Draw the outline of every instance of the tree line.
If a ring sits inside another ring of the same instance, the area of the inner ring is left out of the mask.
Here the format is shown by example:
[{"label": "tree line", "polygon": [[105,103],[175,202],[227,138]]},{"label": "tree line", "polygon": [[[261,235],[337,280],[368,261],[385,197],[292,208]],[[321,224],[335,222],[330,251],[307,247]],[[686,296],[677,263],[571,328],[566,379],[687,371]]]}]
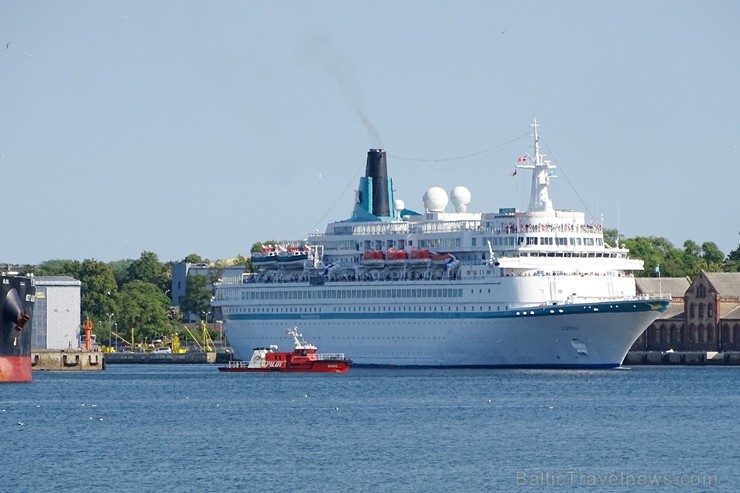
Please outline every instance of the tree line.
[{"label": "tree line", "polygon": [[[197,264],[206,263],[214,266],[210,276],[189,276],[184,296],[176,307],[171,302],[172,262],[161,262],[154,252],[144,251],[138,259],[121,260],[108,263],[91,259],[81,261],[69,260],[49,260],[36,265],[21,266],[20,271],[38,276],[69,276],[81,281],[81,318],[93,320],[93,331],[100,341],[107,341],[113,330],[124,336],[134,327],[137,340],[161,338],[174,333],[182,334],[182,326],[186,314],[193,314],[198,318],[213,321],[210,304],[213,282],[220,277],[223,263],[211,262],[195,254],[188,255],[182,261]],[[726,256],[712,241],[700,244],[687,239],[681,248],[674,247],[670,241],[662,237],[646,237],[624,238],[614,229],[604,229],[605,242],[612,246],[618,245],[630,249],[630,257],[642,259],[645,265],[644,270],[634,274],[640,277],[684,277],[695,278],[699,272],[740,272],[740,245]],[[250,258],[239,256],[235,262],[244,266],[246,271],[252,271]],[[251,251],[258,251],[263,243],[255,243]]]},{"label": "tree line", "polygon": [[[154,252],[144,251],[138,259],[121,260],[108,263],[92,259],[80,260],[49,260],[36,265],[24,265],[19,271],[37,276],[68,276],[81,281],[81,317],[83,321],[89,318],[93,323],[93,332],[99,340],[106,342],[117,334],[129,341],[132,328],[135,332],[136,343],[143,340],[165,339],[176,333],[183,337],[183,326],[186,314],[191,313],[204,320],[210,311],[210,300],[212,296],[212,280],[202,276],[189,277],[185,293],[178,306],[173,306],[171,296],[172,262],[161,262]],[[194,253],[182,260],[193,263],[208,263]]]},{"label": "tree line", "polygon": [[[682,248],[676,248],[668,239],[661,237],[638,237],[626,239],[620,236],[619,245],[628,249],[631,257],[643,260],[644,264],[644,271],[635,272],[636,277],[655,277],[659,275],[663,277],[688,277],[693,280],[701,271],[710,272],[740,272],[740,245],[726,256],[717,246],[714,242],[704,242],[700,245],[692,240],[685,240]],[[612,246],[616,244],[617,236],[617,230],[611,229],[604,229],[604,236],[605,242]]]}]

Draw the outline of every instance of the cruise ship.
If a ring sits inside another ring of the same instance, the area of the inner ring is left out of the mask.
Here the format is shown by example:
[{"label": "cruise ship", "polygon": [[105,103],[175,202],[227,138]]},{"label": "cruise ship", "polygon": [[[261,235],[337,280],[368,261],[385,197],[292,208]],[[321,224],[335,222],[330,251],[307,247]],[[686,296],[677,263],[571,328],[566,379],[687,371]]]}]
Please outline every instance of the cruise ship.
[{"label": "cruise ship", "polygon": [[531,192],[528,211],[506,208],[490,213],[468,211],[472,193],[460,185],[449,192],[433,186],[423,196],[424,212],[415,212],[395,197],[392,179],[388,176],[386,153],[381,149],[368,150],[365,177],[361,177],[350,218],[329,224],[324,232],[296,242],[277,242],[251,254],[255,272],[218,280],[212,304],[224,321],[224,331],[237,356],[247,359],[254,349],[284,338],[286,327],[295,326],[328,352],[343,352],[358,366],[574,368],[607,368],[620,366],[631,344],[668,305],[669,294],[637,294],[633,274],[643,268],[643,261],[629,257],[627,249],[605,243],[601,224],[587,221],[583,212],[554,209],[549,192],[555,166],[541,152],[537,120],[533,120],[533,151],[517,159],[516,172],[531,172]]}]

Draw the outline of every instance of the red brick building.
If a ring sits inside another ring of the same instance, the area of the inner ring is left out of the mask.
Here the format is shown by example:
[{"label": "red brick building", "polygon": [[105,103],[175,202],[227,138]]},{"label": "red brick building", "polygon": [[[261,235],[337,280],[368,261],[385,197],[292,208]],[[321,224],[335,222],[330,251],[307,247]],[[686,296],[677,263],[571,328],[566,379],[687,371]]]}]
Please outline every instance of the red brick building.
[{"label": "red brick building", "polygon": [[[657,293],[655,284],[659,282],[664,293],[671,292],[672,301],[667,311],[659,318],[654,321],[630,349],[641,351],[666,351],[671,349],[677,351],[740,351],[740,273],[715,273],[701,272],[694,281],[688,284],[688,279],[678,278],[663,279],[649,278],[636,278],[639,293]],[[680,295],[681,286],[687,286]]]}]

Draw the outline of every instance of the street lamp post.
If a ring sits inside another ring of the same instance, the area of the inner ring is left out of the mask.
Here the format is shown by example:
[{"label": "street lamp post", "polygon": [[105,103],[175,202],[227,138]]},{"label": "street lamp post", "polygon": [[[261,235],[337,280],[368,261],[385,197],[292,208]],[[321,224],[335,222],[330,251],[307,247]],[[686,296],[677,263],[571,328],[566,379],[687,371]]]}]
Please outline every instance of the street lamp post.
[{"label": "street lamp post", "polygon": [[109,332],[109,339],[108,350],[110,350],[112,342],[112,319],[114,315],[113,313],[109,313],[108,315],[108,319],[109,323],[108,322]]}]

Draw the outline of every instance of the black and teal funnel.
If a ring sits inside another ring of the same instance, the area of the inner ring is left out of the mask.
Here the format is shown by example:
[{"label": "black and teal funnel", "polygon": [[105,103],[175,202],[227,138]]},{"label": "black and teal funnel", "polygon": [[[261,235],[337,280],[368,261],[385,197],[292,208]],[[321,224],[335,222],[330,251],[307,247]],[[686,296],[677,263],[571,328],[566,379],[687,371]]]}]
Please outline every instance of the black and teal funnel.
[{"label": "black and teal funnel", "polygon": [[386,152],[381,149],[369,149],[367,156],[365,176],[361,178],[355,201],[355,205],[352,220],[391,220],[394,216],[392,205],[393,196],[392,185],[392,179],[387,176],[387,169]]}]

